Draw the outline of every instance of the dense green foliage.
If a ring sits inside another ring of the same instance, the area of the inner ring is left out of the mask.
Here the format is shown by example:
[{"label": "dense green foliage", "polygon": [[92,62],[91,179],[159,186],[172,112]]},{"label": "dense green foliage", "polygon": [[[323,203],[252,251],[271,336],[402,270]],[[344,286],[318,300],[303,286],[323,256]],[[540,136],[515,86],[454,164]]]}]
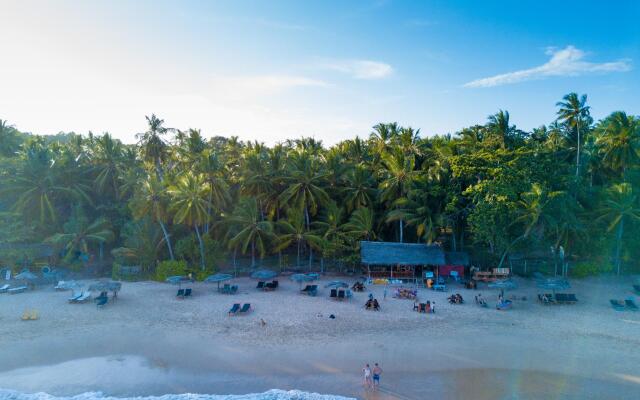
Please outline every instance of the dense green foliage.
[{"label": "dense green foliage", "polygon": [[467,250],[486,266],[504,263],[507,255],[515,252],[538,257],[564,253],[584,274],[613,269],[627,271],[638,267],[639,202],[640,118],[618,111],[597,122],[592,120],[586,97],[570,93],[558,103],[557,119],[528,133],[511,124],[509,113],[503,110],[489,117],[485,124],[468,127],[453,135],[421,137],[419,131],[392,123],[377,124],[367,139],[345,140],[327,149],[313,137],[290,140],[272,147],[218,136],[205,141],[199,130],[170,129],[155,115],[147,117],[148,131],[138,134],[136,145],[123,144],[106,133],[100,136],[68,134],[39,136],[23,133],[0,119],[0,242],[42,243],[56,244],[61,263],[115,262],[125,265],[140,264],[146,273],[161,275],[178,272],[172,263],[157,264],[164,260],[183,260],[193,271],[209,271],[244,254],[255,265],[265,256],[277,257],[289,265],[305,265],[321,259],[327,262],[357,263],[358,240],[376,240],[439,243],[447,250]]}]

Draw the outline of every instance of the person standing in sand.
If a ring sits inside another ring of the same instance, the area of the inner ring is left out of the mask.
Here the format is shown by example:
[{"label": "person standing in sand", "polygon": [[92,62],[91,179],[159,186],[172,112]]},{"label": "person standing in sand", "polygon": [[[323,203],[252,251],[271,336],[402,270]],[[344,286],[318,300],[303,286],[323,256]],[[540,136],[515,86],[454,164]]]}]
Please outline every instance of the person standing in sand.
[{"label": "person standing in sand", "polygon": [[376,390],[380,383],[380,377],[382,373],[383,372],[378,363],[375,363],[372,371],[373,379],[373,386]]},{"label": "person standing in sand", "polygon": [[369,364],[368,365],[367,363],[363,369],[363,377],[364,381],[363,382],[365,389],[369,389],[372,385],[371,370]]}]

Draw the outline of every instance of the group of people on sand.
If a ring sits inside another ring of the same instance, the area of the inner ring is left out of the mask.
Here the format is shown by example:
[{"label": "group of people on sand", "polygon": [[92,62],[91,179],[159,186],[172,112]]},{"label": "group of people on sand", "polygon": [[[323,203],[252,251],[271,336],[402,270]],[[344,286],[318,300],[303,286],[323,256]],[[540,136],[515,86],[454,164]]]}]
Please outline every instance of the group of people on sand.
[{"label": "group of people on sand", "polygon": [[373,298],[373,296],[370,296],[370,297],[365,304],[365,308],[368,310],[380,311],[380,305],[377,299]]},{"label": "group of people on sand", "polygon": [[358,281],[353,284],[352,289],[355,292],[363,292],[365,291],[365,287],[363,283]]},{"label": "group of people on sand", "polygon": [[448,298],[449,303],[454,304],[463,304],[464,302],[463,298],[459,293],[455,293],[457,294],[454,294],[449,297]]},{"label": "group of people on sand", "polygon": [[371,389],[375,390],[379,387],[381,374],[383,372],[378,363],[375,363],[372,369],[368,363],[363,369],[363,377],[364,379],[363,384],[366,389]]}]

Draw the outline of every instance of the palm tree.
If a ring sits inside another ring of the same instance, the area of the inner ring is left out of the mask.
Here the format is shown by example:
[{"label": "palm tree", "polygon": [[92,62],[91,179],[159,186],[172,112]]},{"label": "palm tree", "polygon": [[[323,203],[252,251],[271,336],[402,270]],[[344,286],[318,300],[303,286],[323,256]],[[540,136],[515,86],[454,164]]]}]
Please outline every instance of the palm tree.
[{"label": "palm tree", "polygon": [[123,229],[121,234],[124,239],[123,247],[114,248],[111,253],[117,262],[131,262],[142,266],[145,271],[150,271],[155,264],[158,258],[158,253],[164,242],[163,232],[153,220],[149,216],[144,218],[127,223]]},{"label": "palm tree", "polygon": [[[392,154],[383,154],[383,161],[385,179],[379,184],[381,200],[390,205],[396,204],[397,199],[405,197],[408,192],[412,187],[418,176],[418,172],[414,170],[415,168],[415,157],[411,155],[406,155],[400,152],[396,152]],[[398,220],[399,224],[399,236],[400,242],[403,242],[404,221],[402,218]]]},{"label": "palm tree", "polygon": [[205,271],[205,254],[203,241],[199,227],[205,224],[209,220],[208,207],[208,201],[210,189],[208,184],[204,175],[196,175],[190,172],[180,175],[175,184],[170,187],[168,191],[171,197],[171,204],[170,209],[174,214],[173,220],[179,224],[183,223],[190,227],[194,228],[199,242],[200,252],[201,269]]},{"label": "palm tree", "polygon": [[256,250],[258,251],[261,258],[265,255],[266,249],[271,240],[274,238],[272,221],[263,221],[259,214],[257,203],[255,198],[242,198],[229,219],[229,224],[233,224],[237,232],[229,241],[229,248],[234,249],[239,248],[244,254],[251,246],[252,267],[255,266],[255,260]]},{"label": "palm tree", "polygon": [[596,144],[600,149],[603,155],[602,161],[610,168],[615,171],[620,171],[624,182],[626,179],[626,172],[629,165],[637,164],[640,160],[640,120],[621,111],[613,113],[600,123],[596,130],[598,136]]},{"label": "palm tree", "polygon": [[371,171],[371,170],[363,166],[359,165],[351,169],[346,173],[345,182],[345,187],[343,191],[346,207],[349,212],[355,209],[372,205],[377,194],[375,187],[375,180]]},{"label": "palm tree", "polygon": [[66,257],[69,261],[76,251],[81,251],[86,254],[89,254],[89,250],[90,244],[96,243],[101,245],[112,240],[114,236],[113,232],[110,227],[110,223],[104,218],[99,218],[91,223],[82,214],[80,209],[76,209],[75,214],[64,226],[64,233],[58,233],[46,239],[47,241],[63,247],[66,252]]},{"label": "palm tree", "polygon": [[608,190],[602,207],[598,211],[599,215],[597,220],[603,220],[609,223],[607,230],[609,233],[617,228],[616,245],[616,260],[617,274],[620,274],[621,264],[621,252],[625,221],[631,222],[640,221],[640,207],[638,207],[637,195],[634,194],[631,184],[625,183],[612,185]]},{"label": "palm tree", "polygon": [[437,237],[438,231],[442,224],[442,216],[431,209],[429,205],[429,196],[428,189],[423,186],[410,190],[406,197],[399,198],[394,205],[396,208],[387,214],[386,222],[391,222],[404,220],[408,226],[415,226],[417,237],[428,243],[432,243]]},{"label": "palm tree", "polygon": [[141,147],[143,156],[146,161],[150,162],[154,165],[157,179],[163,182],[164,174],[162,163],[167,156],[167,143],[162,137],[172,129],[163,126],[164,120],[160,119],[154,113],[150,116],[145,116],[148,126],[147,131],[136,135],[139,141],[138,143]]},{"label": "palm tree", "polygon": [[20,146],[21,139],[18,135],[17,131],[13,125],[9,125],[8,121],[0,119],[0,155],[7,157],[13,157],[18,150]]},{"label": "palm tree", "polygon": [[374,226],[375,222],[375,217],[373,211],[369,208],[363,207],[355,210],[350,217],[349,222],[343,225],[342,229],[346,234],[355,239],[364,240],[376,240],[377,237]]},{"label": "palm tree", "polygon": [[297,247],[297,266],[300,266],[300,258],[302,246],[306,244],[309,248],[309,262],[308,267],[311,268],[313,254],[312,249],[321,250],[323,245],[323,239],[315,233],[309,231],[306,227],[304,215],[297,209],[290,209],[287,220],[279,220],[276,224],[281,233],[278,236],[278,244],[275,250],[278,251],[286,249],[295,243]]},{"label": "palm tree", "polygon": [[290,175],[284,178],[284,182],[287,186],[279,197],[279,201],[283,204],[287,204],[303,212],[305,225],[308,231],[310,225],[310,216],[317,214],[318,206],[329,203],[329,196],[321,186],[326,174],[319,171],[310,155],[306,153],[298,153],[294,158],[291,167]]},{"label": "palm tree", "polygon": [[[229,193],[229,186],[226,181],[224,175],[226,171],[224,165],[213,151],[207,149],[202,152],[199,161],[198,170],[204,174],[209,188],[209,192],[207,202],[207,214],[210,218],[214,209],[219,212],[231,203],[231,197]],[[209,218],[203,230],[207,233],[209,232]]]},{"label": "palm tree", "polygon": [[563,97],[563,101],[557,102],[556,106],[560,108],[557,112],[558,120],[562,121],[568,128],[576,130],[577,137],[576,172],[576,177],[579,177],[580,167],[580,153],[581,127],[586,128],[590,123],[590,107],[586,106],[587,96],[586,94],[579,97],[576,93],[569,93]]},{"label": "palm tree", "polygon": [[148,217],[159,224],[162,230],[164,236],[164,240],[167,246],[171,260],[175,259],[168,230],[165,223],[168,219],[168,215],[167,211],[169,199],[166,193],[166,186],[154,176],[148,176],[139,186],[130,204],[135,217],[140,218]]},{"label": "palm tree", "polygon": [[104,133],[102,137],[95,139],[95,150],[93,160],[97,174],[95,181],[95,186],[99,193],[104,193],[108,186],[112,190],[115,198],[119,198],[119,179],[121,168],[121,163],[123,155],[123,148],[122,143],[118,140],[114,140],[109,133]]}]

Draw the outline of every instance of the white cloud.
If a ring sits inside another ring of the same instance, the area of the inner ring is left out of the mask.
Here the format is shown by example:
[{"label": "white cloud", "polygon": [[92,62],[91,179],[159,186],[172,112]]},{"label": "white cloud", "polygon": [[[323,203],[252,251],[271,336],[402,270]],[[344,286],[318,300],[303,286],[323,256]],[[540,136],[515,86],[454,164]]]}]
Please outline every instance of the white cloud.
[{"label": "white cloud", "polygon": [[490,77],[474,80],[465,84],[464,87],[476,88],[481,87],[491,87],[537,79],[540,79],[551,76],[575,76],[593,73],[620,72],[628,71],[632,68],[629,60],[622,60],[600,63],[596,63],[584,61],[586,54],[585,52],[573,46],[568,46],[564,49],[550,48],[547,49],[546,54],[552,56],[547,62],[539,66],[531,68],[497,75]]},{"label": "white cloud", "polygon": [[367,60],[336,60],[321,64],[321,68],[337,71],[347,74],[357,79],[373,80],[386,78],[391,75],[394,71],[392,66],[382,62]]}]

